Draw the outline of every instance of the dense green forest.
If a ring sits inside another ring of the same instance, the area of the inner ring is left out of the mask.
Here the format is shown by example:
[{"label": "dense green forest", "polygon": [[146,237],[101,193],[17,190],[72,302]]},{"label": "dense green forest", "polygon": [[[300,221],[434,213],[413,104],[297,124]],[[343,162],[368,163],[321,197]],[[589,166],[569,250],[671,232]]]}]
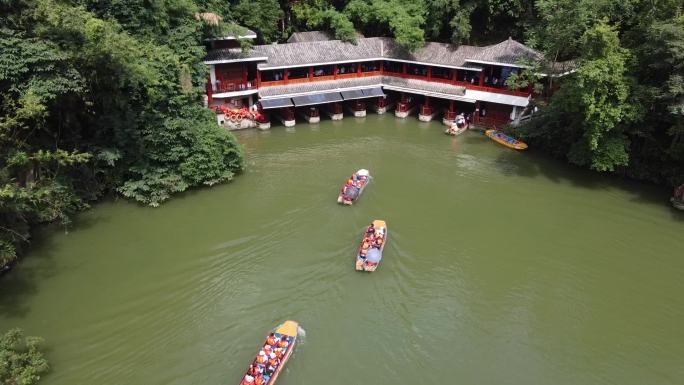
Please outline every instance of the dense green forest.
[{"label": "dense green forest", "polygon": [[[200,105],[208,70],[201,61],[206,52],[202,39],[236,30],[234,22],[256,30],[259,43],[283,41],[293,32],[317,29],[329,30],[340,40],[355,41],[357,31],[367,36],[391,36],[411,50],[430,40],[460,44],[489,44],[510,36],[542,51],[550,62],[573,60],[577,71],[562,78],[546,78],[547,86],[556,91],[551,98],[538,97],[539,116],[517,132],[533,146],[583,167],[671,185],[684,184],[684,12],[681,0],[317,0],[286,1],[270,0],[0,0],[0,268],[10,263],[28,242],[32,225],[55,221],[68,225],[70,216],[104,195],[114,193],[154,206],[191,187],[230,181],[243,167],[242,153],[233,136],[218,127],[211,112]],[[212,12],[223,20],[217,26],[195,15]]]},{"label": "dense green forest", "polygon": [[217,126],[213,113],[202,107],[201,97],[205,90],[207,70],[202,62],[205,52],[203,38],[222,31],[197,19],[194,14],[212,5],[190,1],[108,1],[0,0],[0,269],[15,259],[18,249],[27,245],[32,225],[59,220],[67,226],[72,215],[103,195],[114,192],[150,205],[157,205],[171,195],[194,186],[214,184],[229,180],[243,168],[242,154],[232,135]]}]

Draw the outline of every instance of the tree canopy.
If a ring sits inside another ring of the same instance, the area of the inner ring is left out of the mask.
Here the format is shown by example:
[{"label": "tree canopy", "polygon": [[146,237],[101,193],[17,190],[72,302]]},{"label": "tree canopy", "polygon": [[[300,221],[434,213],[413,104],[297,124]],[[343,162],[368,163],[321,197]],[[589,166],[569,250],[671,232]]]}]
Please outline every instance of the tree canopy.
[{"label": "tree canopy", "polygon": [[202,9],[192,1],[159,2],[151,9],[141,0],[98,1],[8,0],[0,4],[0,121],[0,268],[16,258],[17,248],[27,244],[32,224],[57,220],[67,225],[73,213],[88,206],[88,202],[115,191],[146,204],[157,205],[173,194],[194,186],[209,185],[229,180],[243,167],[241,150],[230,133],[218,127],[212,114],[200,106],[208,71],[202,61],[206,51],[201,41],[209,28],[193,15]]},{"label": "tree canopy", "polygon": [[47,361],[40,350],[40,345],[43,339],[36,337],[24,337],[23,332],[19,329],[13,329],[0,336],[0,384],[35,385],[40,379],[42,374],[46,373],[49,367]]}]

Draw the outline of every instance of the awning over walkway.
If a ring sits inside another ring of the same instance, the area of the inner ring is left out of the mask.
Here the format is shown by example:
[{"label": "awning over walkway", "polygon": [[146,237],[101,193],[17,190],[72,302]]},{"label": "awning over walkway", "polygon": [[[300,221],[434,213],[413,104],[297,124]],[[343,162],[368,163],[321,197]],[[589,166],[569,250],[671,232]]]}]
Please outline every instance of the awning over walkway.
[{"label": "awning over walkway", "polygon": [[477,100],[487,102],[502,104],[514,106],[525,107],[529,104],[529,97],[517,96],[497,93],[481,91],[471,90],[467,90],[465,97]]},{"label": "awning over walkway", "polygon": [[264,99],[260,100],[263,109],[271,109],[276,108],[289,107],[293,106],[292,100],[289,98],[278,98],[274,99]]},{"label": "awning over walkway", "polygon": [[471,103],[475,103],[477,99],[473,99],[466,97],[456,95],[448,94],[433,92],[410,88],[400,87],[389,85],[384,85],[385,90],[391,90],[416,94],[423,95],[436,98],[459,101]]},{"label": "awning over walkway", "polygon": [[384,92],[383,91],[380,87],[375,87],[377,88],[365,89],[363,91],[364,95],[368,97],[381,97],[385,96]]},{"label": "awning over walkway", "polygon": [[292,98],[294,103],[296,107],[304,106],[334,102],[339,102],[343,100],[339,92],[329,92],[325,93],[314,94],[310,95],[298,96]]},{"label": "awning over walkway", "polygon": [[359,89],[357,90],[352,90],[342,91],[341,93],[344,100],[350,100],[366,98],[368,96],[364,95],[363,90]]}]

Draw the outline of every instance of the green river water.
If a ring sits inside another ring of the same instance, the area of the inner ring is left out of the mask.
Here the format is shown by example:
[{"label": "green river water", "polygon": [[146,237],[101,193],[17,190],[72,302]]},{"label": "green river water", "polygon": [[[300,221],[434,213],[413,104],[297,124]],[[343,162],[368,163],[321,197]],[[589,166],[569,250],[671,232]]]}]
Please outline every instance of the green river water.
[{"label": "green river water", "polygon": [[[78,217],[68,234],[58,227],[41,231],[28,255],[12,272],[0,278],[0,331],[17,326],[44,338],[51,371],[40,383],[47,385],[108,384],[237,384],[268,332],[287,318],[301,322],[303,336],[277,384],[451,384],[472,385],[683,384],[684,373],[684,215],[668,207],[668,191],[594,174],[532,152],[512,152],[474,131],[455,138],[442,135],[442,125],[369,114],[367,118],[309,125],[301,122],[293,130],[275,126],[270,132],[246,131],[236,134],[247,150],[248,170],[233,183],[183,194],[156,210],[121,200],[102,203]],[[389,239],[381,265],[375,273],[354,272],[354,256],[365,225],[376,218],[388,221]],[[365,167],[376,177],[355,206],[345,208],[334,203],[340,186],[352,171]]]}]

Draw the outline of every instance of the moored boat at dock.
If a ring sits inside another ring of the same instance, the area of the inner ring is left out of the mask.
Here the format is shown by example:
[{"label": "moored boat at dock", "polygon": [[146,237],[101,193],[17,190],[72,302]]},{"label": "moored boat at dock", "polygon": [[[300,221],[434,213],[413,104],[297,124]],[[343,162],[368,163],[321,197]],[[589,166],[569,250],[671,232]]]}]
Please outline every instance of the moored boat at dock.
[{"label": "moored boat at dock", "polygon": [[445,130],[445,134],[453,136],[456,136],[461,134],[467,130],[469,125],[468,122],[463,114],[459,114],[456,118]]},{"label": "moored boat at dock", "polygon": [[274,384],[283,367],[291,355],[297,342],[298,324],[296,321],[289,320],[278,326],[272,333],[270,333],[267,337],[265,342],[240,382],[239,385],[270,385]]},{"label": "moored boat at dock", "polygon": [[507,147],[518,150],[525,150],[528,146],[523,142],[505,134],[498,130],[492,129],[485,131],[485,135],[494,141]]},{"label": "moored boat at dock", "polygon": [[380,262],[387,239],[388,233],[386,222],[382,220],[374,220],[365,230],[363,239],[359,248],[356,259],[356,271],[367,271],[372,272],[376,270]]}]

